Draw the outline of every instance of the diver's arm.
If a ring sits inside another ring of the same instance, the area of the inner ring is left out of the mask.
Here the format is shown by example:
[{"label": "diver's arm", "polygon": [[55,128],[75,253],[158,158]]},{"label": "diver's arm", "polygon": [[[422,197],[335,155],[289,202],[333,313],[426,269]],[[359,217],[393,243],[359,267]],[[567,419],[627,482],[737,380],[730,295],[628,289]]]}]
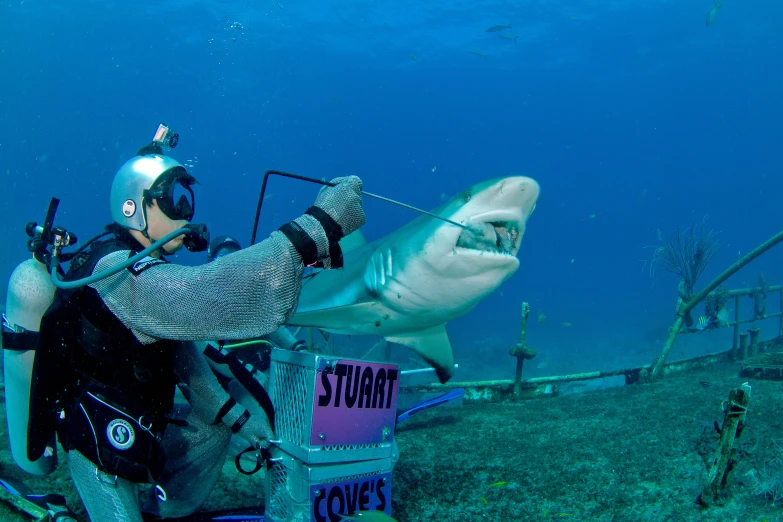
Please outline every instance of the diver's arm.
[{"label": "diver's arm", "polygon": [[[193,267],[171,264],[157,264],[134,276],[128,269],[93,284],[110,310],[127,326],[135,332],[157,339],[193,340],[206,339],[224,339],[228,340],[258,338],[275,330],[293,314],[298,301],[304,267],[303,260],[291,243],[281,232],[274,232],[269,238],[257,244],[204,265]],[[106,256],[95,267],[97,273],[128,259],[129,251],[119,251]]]},{"label": "diver's arm", "polygon": [[208,365],[200,350],[191,342],[177,343],[174,356],[175,370],[182,384],[187,385],[183,390],[192,408],[193,413],[207,424],[215,424],[221,422],[235,433],[244,438],[255,448],[268,447],[274,433],[264,412],[258,412],[252,415],[245,407],[235,401],[220,385]]},{"label": "diver's arm", "polygon": [[174,368],[181,383],[187,386],[187,392],[183,391],[195,414],[206,424],[213,424],[221,407],[230,399],[229,395],[222,387],[208,365],[205,359],[194,343],[188,342],[176,343],[174,358]]},{"label": "diver's arm", "polygon": [[195,341],[194,343],[197,349],[203,356],[213,373],[217,374],[218,373],[225,377],[233,380],[234,376],[230,369],[228,364],[215,362],[214,360],[207,356],[204,352],[211,343],[207,341]]},{"label": "diver's arm", "polygon": [[[305,265],[320,263],[326,268],[342,266],[342,255],[338,243],[340,239],[361,227],[366,220],[361,201],[361,180],[354,176],[332,180],[336,185],[322,188],[314,204],[304,215],[285,225],[262,242],[205,265],[194,267],[158,263],[135,273],[126,270],[92,284],[111,311],[145,343],[160,339],[188,340],[217,339],[228,340],[258,338],[271,333],[286,322],[296,310]],[[128,259],[128,250],[107,255],[96,264],[94,274]]]}]

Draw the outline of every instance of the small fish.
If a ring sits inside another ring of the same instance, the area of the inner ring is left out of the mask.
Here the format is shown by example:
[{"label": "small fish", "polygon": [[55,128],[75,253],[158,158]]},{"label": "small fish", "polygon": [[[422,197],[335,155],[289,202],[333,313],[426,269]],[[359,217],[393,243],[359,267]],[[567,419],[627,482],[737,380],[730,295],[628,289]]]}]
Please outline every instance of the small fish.
[{"label": "small fish", "polygon": [[502,487],[507,485],[507,482],[503,481],[499,481],[489,485],[491,487]]},{"label": "small fish", "polygon": [[593,213],[589,215],[589,219],[595,219],[596,215],[597,214]]},{"label": "small fish", "polygon": [[411,55],[411,59],[415,61],[416,60],[417,60],[416,56],[415,55]]},{"label": "small fish", "polygon": [[567,322],[562,322],[561,325],[565,327],[572,327],[572,324],[573,323],[565,321]]},{"label": "small fish", "polygon": [[730,310],[723,308],[717,313],[717,326],[722,328],[728,326],[729,322],[729,318]]},{"label": "small fish", "polygon": [[431,172],[435,173],[434,172],[436,171],[437,167],[435,166],[433,166],[431,170]]},{"label": "small fish", "polygon": [[347,522],[347,521],[356,522],[398,522],[398,521],[384,512],[375,510],[367,510],[365,511],[358,511],[352,515],[347,515],[343,516],[342,521]]},{"label": "small fish", "polygon": [[538,317],[538,322],[540,323],[544,323],[547,317],[545,313],[541,312]]},{"label": "small fish", "polygon": [[520,35],[513,35],[505,33],[501,33],[498,37],[509,40],[513,40],[516,44],[519,36]]},{"label": "small fish", "polygon": [[488,59],[489,56],[486,54],[480,51],[473,49],[471,49],[471,53],[475,54],[475,55],[483,57],[484,59]]},{"label": "small fish", "polygon": [[709,326],[710,322],[710,321],[706,316],[702,316],[698,318],[698,320],[696,328],[699,330],[704,330]]},{"label": "small fish", "polygon": [[699,382],[701,386],[705,388],[712,387],[713,385],[710,381],[702,380],[699,381]]},{"label": "small fish", "polygon": [[501,31],[505,29],[510,29],[513,27],[509,25],[496,25],[486,29],[486,32],[497,32]]},{"label": "small fish", "polygon": [[709,27],[713,24],[717,15],[718,9],[724,5],[717,2],[717,0],[714,0],[714,5],[708,13],[706,17],[706,26]]}]

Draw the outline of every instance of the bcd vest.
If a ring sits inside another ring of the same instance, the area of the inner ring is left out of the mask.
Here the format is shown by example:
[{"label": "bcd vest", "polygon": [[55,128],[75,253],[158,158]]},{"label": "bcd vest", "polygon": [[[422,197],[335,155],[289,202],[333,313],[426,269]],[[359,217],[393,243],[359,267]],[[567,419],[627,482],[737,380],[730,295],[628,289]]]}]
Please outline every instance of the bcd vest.
[{"label": "bcd vest", "polygon": [[[175,342],[166,340],[144,345],[133,334],[107,307],[96,290],[87,285],[73,290],[58,289],[53,302],[42,319],[33,371],[28,428],[28,457],[32,460],[41,456],[54,432],[66,451],[76,449],[105,472],[136,482],[155,482],[162,471],[165,457],[161,441],[173,404],[176,380],[173,364]],[[134,249],[119,236],[96,243],[72,260],[64,280],[77,280],[91,275],[97,263],[111,252]]]}]

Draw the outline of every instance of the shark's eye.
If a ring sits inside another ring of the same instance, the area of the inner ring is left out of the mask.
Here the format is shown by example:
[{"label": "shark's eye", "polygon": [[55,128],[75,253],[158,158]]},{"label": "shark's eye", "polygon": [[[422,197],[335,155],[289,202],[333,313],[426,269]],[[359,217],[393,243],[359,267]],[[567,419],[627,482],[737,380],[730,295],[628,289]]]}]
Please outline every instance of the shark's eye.
[{"label": "shark's eye", "polygon": [[463,195],[463,199],[466,203],[470,201],[472,197],[472,195],[470,191],[466,191]]}]

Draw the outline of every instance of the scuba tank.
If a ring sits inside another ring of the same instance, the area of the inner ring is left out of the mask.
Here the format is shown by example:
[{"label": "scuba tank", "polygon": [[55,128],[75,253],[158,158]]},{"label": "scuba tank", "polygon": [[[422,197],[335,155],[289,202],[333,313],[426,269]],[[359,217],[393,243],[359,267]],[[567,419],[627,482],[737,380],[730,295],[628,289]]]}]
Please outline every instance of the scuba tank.
[{"label": "scuba tank", "polygon": [[43,226],[33,222],[26,224],[26,233],[30,237],[26,248],[33,254],[32,258],[20,263],[10,276],[7,290],[6,311],[2,318],[3,375],[5,386],[5,405],[10,447],[13,459],[20,468],[29,473],[37,475],[47,475],[54,471],[57,465],[57,450],[56,437],[54,433],[48,441],[42,456],[33,461],[28,458],[28,430],[32,377],[42,319],[54,300],[56,289],[49,266],[54,265],[61,272],[58,264],[47,248],[56,242],[62,246],[69,246],[77,241],[76,236],[54,225],[54,219],[60,200],[52,197]]},{"label": "scuba tank", "polygon": [[33,461],[28,458],[28,432],[30,397],[33,369],[38,342],[41,320],[55,298],[56,287],[51,276],[49,266],[52,259],[48,249],[57,236],[59,244],[67,246],[76,242],[77,237],[54,225],[54,219],[59,202],[58,198],[52,198],[47,213],[44,224],[40,226],[34,222],[28,223],[25,230],[30,238],[26,247],[34,256],[16,267],[10,277],[7,290],[6,311],[2,319],[3,375],[5,386],[5,404],[10,447],[13,459],[20,468],[31,474],[44,475],[50,474],[57,467],[57,447],[55,434],[46,444],[46,448],[42,456]]},{"label": "scuba tank", "polygon": [[54,471],[57,465],[57,448],[54,436],[47,446],[47,450],[42,457],[35,461],[30,461],[27,456],[27,430],[31,381],[39,328],[41,319],[53,300],[56,288],[52,282],[46,265],[33,258],[19,264],[9,278],[6,305],[6,312],[3,318],[3,375],[5,386],[5,401],[7,424],[12,457],[16,464],[26,472],[37,475],[46,475]]}]

